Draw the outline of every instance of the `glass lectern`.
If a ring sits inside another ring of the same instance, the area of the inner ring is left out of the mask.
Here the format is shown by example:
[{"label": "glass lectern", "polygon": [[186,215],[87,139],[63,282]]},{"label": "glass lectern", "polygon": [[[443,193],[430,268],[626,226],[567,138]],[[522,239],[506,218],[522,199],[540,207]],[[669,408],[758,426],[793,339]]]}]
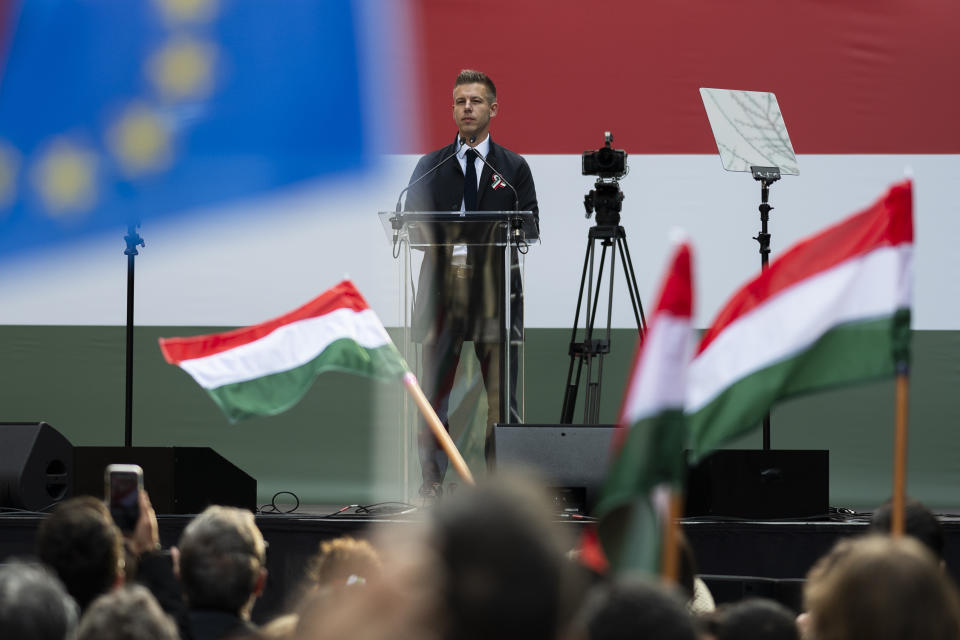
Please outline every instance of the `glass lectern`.
[{"label": "glass lectern", "polygon": [[[398,262],[397,270],[402,337],[398,345],[430,399],[432,386],[448,388],[446,412],[435,406],[439,413],[447,413],[452,437],[474,474],[484,474],[484,442],[492,423],[523,423],[524,407],[524,348],[523,314],[524,254],[538,235],[535,216],[530,211],[411,212],[381,212],[379,216]],[[413,410],[405,412],[404,427],[408,449],[404,463],[408,479],[420,474],[415,452],[411,465],[408,451],[415,451],[417,416]],[[446,480],[456,482],[455,474],[449,472]],[[481,362],[480,353],[492,354]]]}]

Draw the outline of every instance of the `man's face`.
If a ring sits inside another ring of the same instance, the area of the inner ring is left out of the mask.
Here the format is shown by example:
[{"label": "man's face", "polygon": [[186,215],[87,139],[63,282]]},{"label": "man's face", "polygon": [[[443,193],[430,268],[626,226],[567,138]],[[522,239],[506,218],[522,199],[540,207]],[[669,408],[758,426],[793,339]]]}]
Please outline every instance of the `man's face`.
[{"label": "man's face", "polygon": [[476,136],[476,142],[482,141],[488,132],[491,118],[497,115],[498,103],[488,101],[486,87],[480,83],[457,85],[454,90],[454,96],[453,115],[461,134],[468,142],[471,137]]}]

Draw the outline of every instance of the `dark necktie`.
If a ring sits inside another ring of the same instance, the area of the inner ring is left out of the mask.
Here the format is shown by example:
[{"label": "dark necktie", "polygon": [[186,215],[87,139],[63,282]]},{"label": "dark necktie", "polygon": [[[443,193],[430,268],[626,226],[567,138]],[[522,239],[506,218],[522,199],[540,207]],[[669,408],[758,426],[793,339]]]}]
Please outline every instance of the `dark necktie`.
[{"label": "dark necktie", "polygon": [[464,207],[466,211],[475,211],[477,208],[477,177],[475,163],[475,159],[478,154],[474,149],[468,149],[466,153],[466,161],[464,191]]}]

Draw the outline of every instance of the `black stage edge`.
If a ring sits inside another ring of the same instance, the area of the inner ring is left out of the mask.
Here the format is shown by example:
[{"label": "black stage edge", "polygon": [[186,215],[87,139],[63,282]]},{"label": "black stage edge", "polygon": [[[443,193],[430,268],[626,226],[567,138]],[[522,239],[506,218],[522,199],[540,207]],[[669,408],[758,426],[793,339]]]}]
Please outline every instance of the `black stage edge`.
[{"label": "black stage edge", "polygon": [[[823,520],[815,521],[721,521],[689,518],[682,524],[695,554],[699,570],[711,588],[718,603],[736,600],[749,595],[772,597],[795,609],[800,606],[802,580],[813,563],[831,548],[838,539],[866,532],[867,518],[852,516],[840,521]],[[283,611],[288,597],[295,593],[307,558],[317,551],[320,541],[344,535],[366,536],[373,526],[390,523],[396,526],[409,526],[424,519],[424,511],[416,510],[407,513],[384,511],[372,516],[362,516],[351,509],[331,516],[338,508],[304,507],[299,514],[258,514],[256,521],[268,543],[268,588],[254,610],[254,619],[261,623]],[[32,554],[35,532],[44,515],[7,513],[0,516],[0,559]],[[946,538],[945,558],[947,566],[956,581],[960,576],[960,516],[941,516]],[[164,548],[175,545],[191,516],[161,514],[158,518],[161,541]],[[563,519],[565,526],[578,527],[583,523]]]}]

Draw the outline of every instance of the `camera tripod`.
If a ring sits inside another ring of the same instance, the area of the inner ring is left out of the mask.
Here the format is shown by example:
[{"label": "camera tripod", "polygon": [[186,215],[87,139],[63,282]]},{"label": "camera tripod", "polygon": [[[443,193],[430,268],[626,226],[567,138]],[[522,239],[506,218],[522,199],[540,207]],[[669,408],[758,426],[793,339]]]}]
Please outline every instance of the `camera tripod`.
[{"label": "camera tripod", "polygon": [[[600,401],[604,356],[610,353],[611,321],[617,253],[619,253],[636,322],[640,341],[644,338],[646,324],[634,270],[624,229],[619,223],[623,195],[616,180],[600,179],[596,181],[595,188],[584,197],[587,216],[596,208],[596,224],[590,228],[576,308],[574,324],[569,348],[570,362],[567,376],[560,423],[571,424],[583,370],[586,366],[587,387],[585,397],[583,424],[597,424],[599,420]],[[610,250],[606,321],[603,337],[595,337],[596,321],[608,249]],[[586,316],[583,339],[577,342],[577,331],[586,291]],[[593,270],[597,242],[602,246],[598,269]]]}]

